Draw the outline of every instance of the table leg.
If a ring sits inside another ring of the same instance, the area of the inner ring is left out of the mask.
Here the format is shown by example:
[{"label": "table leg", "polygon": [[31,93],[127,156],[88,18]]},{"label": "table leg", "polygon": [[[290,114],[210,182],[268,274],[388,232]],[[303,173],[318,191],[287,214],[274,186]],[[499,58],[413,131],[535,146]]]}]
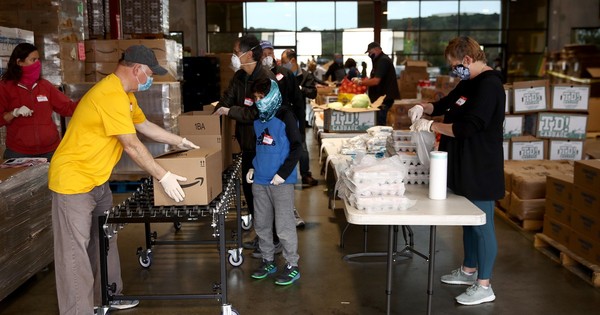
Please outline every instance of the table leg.
[{"label": "table leg", "polygon": [[387,272],[386,295],[386,303],[387,305],[386,310],[386,314],[389,315],[391,311],[391,303],[392,281],[392,272],[394,244],[394,236],[395,234],[393,230],[393,226],[390,225],[388,228],[388,241],[387,264]]},{"label": "table leg", "polygon": [[434,272],[435,258],[435,254],[436,232],[436,226],[432,225],[430,228],[430,237],[428,267],[428,276],[427,299],[427,314],[430,315],[432,307],[433,285]]}]

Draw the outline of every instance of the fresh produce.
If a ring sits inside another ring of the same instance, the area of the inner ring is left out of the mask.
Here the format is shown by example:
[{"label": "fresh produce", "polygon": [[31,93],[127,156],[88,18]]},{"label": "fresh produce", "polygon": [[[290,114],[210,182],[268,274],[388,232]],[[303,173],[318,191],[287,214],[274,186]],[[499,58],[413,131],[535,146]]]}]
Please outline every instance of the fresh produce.
[{"label": "fresh produce", "polygon": [[333,103],[328,103],[327,106],[329,109],[333,109],[338,110],[343,108],[344,104],[340,102],[331,102]]},{"label": "fresh produce", "polygon": [[365,94],[358,94],[354,96],[351,101],[352,108],[367,108],[371,105],[369,97]]},{"label": "fresh produce", "polygon": [[344,78],[341,83],[341,85],[339,88],[339,93],[361,94],[365,93],[368,87],[364,86],[360,86],[354,83],[346,78]]}]

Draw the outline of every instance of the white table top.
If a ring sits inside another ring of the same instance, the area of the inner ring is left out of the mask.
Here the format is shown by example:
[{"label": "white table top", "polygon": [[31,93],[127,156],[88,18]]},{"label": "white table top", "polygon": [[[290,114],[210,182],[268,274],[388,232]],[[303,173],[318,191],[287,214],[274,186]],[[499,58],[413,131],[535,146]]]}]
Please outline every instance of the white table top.
[{"label": "white table top", "polygon": [[410,199],[417,200],[416,204],[412,207],[404,211],[396,211],[369,213],[356,209],[345,202],[345,214],[348,223],[360,225],[422,225],[426,226],[437,225],[457,226],[470,225],[482,225],[486,223],[485,213],[464,197],[456,195],[448,192],[447,199],[443,200],[432,200],[428,198],[428,185],[406,185],[406,189],[405,196]]}]

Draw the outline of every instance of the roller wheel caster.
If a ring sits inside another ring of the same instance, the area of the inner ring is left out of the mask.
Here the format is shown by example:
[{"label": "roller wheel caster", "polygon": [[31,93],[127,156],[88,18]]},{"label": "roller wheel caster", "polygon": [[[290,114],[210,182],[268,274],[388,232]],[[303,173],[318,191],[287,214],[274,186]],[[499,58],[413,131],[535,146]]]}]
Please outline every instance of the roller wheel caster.
[{"label": "roller wheel caster", "polygon": [[229,250],[228,260],[230,264],[231,265],[235,267],[242,265],[244,260],[242,254],[242,250],[241,248],[239,249],[235,249]]},{"label": "roller wheel caster", "polygon": [[181,222],[174,222],[173,225],[174,223],[174,227],[176,231],[180,231],[182,226]]},{"label": "roller wheel caster", "polygon": [[140,248],[138,248],[138,261],[140,265],[144,268],[148,268],[151,266],[152,262],[152,255],[151,250],[147,249],[148,250],[143,250]]},{"label": "roller wheel caster", "polygon": [[247,231],[251,229],[253,224],[253,222],[252,215],[248,214],[249,215],[242,215],[241,218],[241,226],[243,230]]}]

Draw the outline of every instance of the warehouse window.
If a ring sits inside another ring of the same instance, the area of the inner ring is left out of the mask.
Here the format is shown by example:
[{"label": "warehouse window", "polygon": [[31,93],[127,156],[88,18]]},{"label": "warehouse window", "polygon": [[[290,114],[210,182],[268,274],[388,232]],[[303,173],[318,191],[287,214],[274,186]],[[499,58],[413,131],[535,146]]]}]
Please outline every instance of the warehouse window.
[{"label": "warehouse window", "polygon": [[[345,58],[354,58],[359,65],[365,60],[370,68],[370,60],[364,53],[367,44],[374,40],[373,27],[375,22],[373,1],[288,1],[231,3],[227,2],[207,1],[207,13],[212,12],[218,13],[214,15],[207,14],[208,25],[218,25],[219,31],[209,34],[209,52],[230,52],[231,41],[224,45],[222,41],[237,37],[241,33],[251,33],[262,39],[268,39],[274,43],[277,57],[284,48],[296,48],[300,62],[305,62],[313,58],[323,62],[331,60],[334,53],[342,53]],[[381,43],[384,52],[390,55],[397,65],[407,58],[428,61],[435,66],[448,70],[443,52],[449,40],[460,35],[471,35],[481,43],[499,46],[502,40],[501,17],[501,0],[412,0],[396,1],[382,1],[382,21]],[[488,57],[491,61],[501,53],[501,49],[497,49]],[[230,21],[226,19],[240,17],[240,21]],[[223,33],[233,33],[235,36],[228,36]]]}]

